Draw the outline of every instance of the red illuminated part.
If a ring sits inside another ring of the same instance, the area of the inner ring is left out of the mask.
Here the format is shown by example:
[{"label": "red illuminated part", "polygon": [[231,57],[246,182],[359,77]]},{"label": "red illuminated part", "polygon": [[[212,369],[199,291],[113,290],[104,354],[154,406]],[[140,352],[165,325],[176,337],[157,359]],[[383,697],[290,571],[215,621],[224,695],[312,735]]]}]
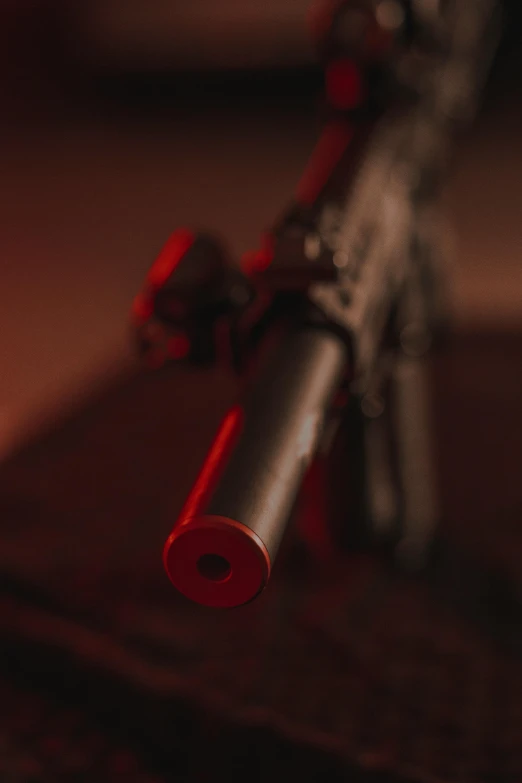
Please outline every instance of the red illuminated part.
[{"label": "red illuminated part", "polygon": [[351,60],[347,59],[341,59],[333,62],[327,67],[326,74],[326,90],[327,96],[331,104],[336,108],[342,110],[347,110],[354,109],[362,103],[364,96],[364,89],[363,82],[360,70],[356,64]]},{"label": "red illuminated part", "polygon": [[264,271],[269,268],[273,260],[273,251],[269,249],[262,249],[258,251],[256,256],[255,267],[258,272]]},{"label": "red illuminated part", "polygon": [[253,274],[262,272],[269,268],[274,258],[274,240],[272,234],[265,234],[261,240],[261,246],[258,250],[245,253],[242,258],[241,267],[246,274]]},{"label": "red illuminated part", "polygon": [[202,508],[218,482],[223,468],[241,432],[244,416],[244,412],[241,406],[237,405],[230,409],[223,420],[193,488],[186,501],[181,511],[178,526],[195,517]]},{"label": "red illuminated part", "polygon": [[143,353],[143,359],[146,365],[151,369],[157,369],[163,366],[168,358],[167,351],[167,335],[162,325],[152,320],[138,327],[137,332],[138,339]]},{"label": "red illuminated part", "polygon": [[241,266],[242,270],[248,275],[250,275],[264,271],[268,268],[272,262],[273,258],[272,254],[261,249],[253,251],[249,251],[242,256]]},{"label": "red illuminated part", "polygon": [[147,322],[153,316],[153,302],[151,298],[144,293],[140,293],[135,298],[133,303],[131,313],[134,324],[141,325]]},{"label": "red illuminated part", "polygon": [[232,608],[246,603],[255,597],[266,585],[270,574],[270,558],[263,543],[253,531],[234,520],[217,516],[201,516],[176,528],[168,539],[164,556],[164,563],[169,577],[176,588],[188,598],[200,604],[220,608]]},{"label": "red illuminated part", "polygon": [[353,137],[353,128],[351,124],[339,121],[327,125],[313,151],[309,162],[296,189],[296,199],[306,205],[312,205],[328,181],[335,167],[341,159]]},{"label": "red illuminated part", "polygon": [[167,347],[170,358],[179,360],[187,357],[190,353],[191,343],[187,336],[182,334],[172,336],[168,340]]},{"label": "red illuminated part", "polygon": [[241,432],[244,414],[241,406],[234,406],[223,421],[197,480],[166,543],[163,556],[165,569],[174,586],[187,597],[203,605],[226,608],[242,605],[254,598],[267,583],[270,573],[270,559],[265,546],[256,534],[244,525],[232,519],[202,513],[206,502],[220,477],[224,466]]},{"label": "red illuminated part", "polygon": [[194,244],[195,238],[194,233],[186,229],[180,229],[172,234],[150,269],[147,278],[147,283],[154,292],[163,286],[183,257]]}]

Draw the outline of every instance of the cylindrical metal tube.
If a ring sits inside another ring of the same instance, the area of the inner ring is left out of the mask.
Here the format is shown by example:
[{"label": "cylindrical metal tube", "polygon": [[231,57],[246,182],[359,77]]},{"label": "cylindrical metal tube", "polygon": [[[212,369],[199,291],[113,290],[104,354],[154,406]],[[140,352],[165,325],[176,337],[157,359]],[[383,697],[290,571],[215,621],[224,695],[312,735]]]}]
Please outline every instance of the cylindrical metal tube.
[{"label": "cylindrical metal tube", "polygon": [[251,600],[267,583],[273,562],[307,468],[316,450],[326,416],[346,369],[347,347],[339,337],[325,330],[307,327],[287,335],[271,360],[263,369],[244,405],[233,408],[225,419],[194,488],[166,544],[164,555],[165,568],[173,584],[188,597],[204,605],[224,607],[236,606]]}]

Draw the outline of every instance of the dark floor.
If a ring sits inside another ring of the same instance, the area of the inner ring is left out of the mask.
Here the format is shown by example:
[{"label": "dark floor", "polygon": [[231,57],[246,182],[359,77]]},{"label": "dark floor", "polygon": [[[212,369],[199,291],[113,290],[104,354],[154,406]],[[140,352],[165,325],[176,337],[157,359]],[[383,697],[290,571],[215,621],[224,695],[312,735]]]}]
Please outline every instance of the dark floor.
[{"label": "dark floor", "polygon": [[[325,572],[290,552],[278,560],[271,585],[259,600],[237,611],[216,613],[188,603],[174,592],[161,569],[160,556],[163,541],[195,474],[216,425],[233,392],[229,379],[218,373],[195,374],[178,371],[123,376],[78,415],[7,461],[0,472],[2,543],[0,551],[0,626],[4,699],[4,765],[14,781],[70,779],[109,780],[120,753],[135,772],[125,780],[149,780],[143,775],[159,775],[160,780],[226,779],[231,765],[251,780],[382,780],[516,782],[522,773],[522,616],[519,602],[522,498],[519,477],[522,414],[521,335],[496,333],[461,334],[433,364],[434,413],[443,518],[441,528],[448,543],[426,577],[411,580],[369,558],[347,557]],[[62,729],[72,708],[81,727]],[[19,715],[18,703],[29,705],[29,727]],[[84,764],[78,778],[70,778],[67,764]],[[101,749],[86,753],[93,734]],[[34,710],[46,716],[35,730]]]}]

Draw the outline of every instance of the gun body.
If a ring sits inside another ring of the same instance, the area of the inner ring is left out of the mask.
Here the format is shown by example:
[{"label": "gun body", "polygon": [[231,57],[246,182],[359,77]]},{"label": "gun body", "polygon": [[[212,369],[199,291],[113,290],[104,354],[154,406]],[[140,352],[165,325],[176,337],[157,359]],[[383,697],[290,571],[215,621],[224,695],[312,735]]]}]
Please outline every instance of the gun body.
[{"label": "gun body", "polygon": [[[141,347],[147,356],[192,361],[224,361],[226,356],[243,373],[252,364],[252,357],[263,356],[251,380],[245,399],[228,414],[163,553],[165,566],[174,585],[192,599],[211,606],[232,607],[250,601],[265,587],[304,479],[332,422],[338,423],[343,442],[337,458],[358,469],[346,473],[350,503],[342,503],[342,478],[332,500],[344,516],[344,528],[363,531],[359,539],[366,547],[385,542],[410,565],[421,563],[437,519],[429,459],[429,411],[421,361],[444,324],[438,249],[432,237],[436,225],[433,221],[453,131],[462,119],[468,119],[483,72],[483,42],[495,7],[487,2],[446,4],[445,10],[430,16],[426,3],[341,2],[330,20],[321,50],[326,63],[328,93],[338,105],[330,106],[330,118],[297,188],[293,204],[276,224],[258,251],[245,258],[241,272],[231,263],[219,241],[181,231],[170,244],[149,276],[134,313]],[[328,73],[346,79],[340,99],[338,82],[328,90]]]}]

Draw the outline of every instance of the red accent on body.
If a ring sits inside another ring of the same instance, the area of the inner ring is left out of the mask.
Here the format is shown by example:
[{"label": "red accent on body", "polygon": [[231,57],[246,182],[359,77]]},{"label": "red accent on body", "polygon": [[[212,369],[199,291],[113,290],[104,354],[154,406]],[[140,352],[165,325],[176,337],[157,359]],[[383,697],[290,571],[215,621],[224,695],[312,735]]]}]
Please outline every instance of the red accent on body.
[{"label": "red accent on body", "polygon": [[349,122],[335,121],[326,126],[313,151],[308,164],[296,190],[296,199],[307,206],[313,204],[328,181],[333,171],[345,152],[354,135],[354,129]]},{"label": "red accent on body", "polygon": [[146,283],[154,292],[163,286],[183,257],[193,245],[195,240],[194,233],[186,229],[179,229],[171,235],[164,247],[150,269],[147,276]]},{"label": "red accent on body", "polygon": [[[270,572],[270,559],[264,544],[254,532],[237,521],[223,517],[204,514],[204,507],[219,480],[227,460],[241,433],[244,415],[243,408],[236,406],[228,412],[223,421],[197,480],[165,545],[163,557],[165,569],[174,586],[185,595],[200,604],[217,607],[231,607],[240,605],[252,599],[264,586],[268,580]],[[199,559],[206,555],[212,555],[223,559],[230,565],[229,571],[223,579],[213,580],[203,576],[198,567]]]},{"label": "red accent on body", "polygon": [[336,108],[340,110],[348,110],[353,109],[360,105],[364,99],[365,95],[365,90],[360,69],[352,60],[345,58],[331,62],[326,69],[326,90],[327,96],[331,104]]},{"label": "red accent on body", "polygon": [[172,336],[168,339],[168,353],[170,358],[179,360],[187,357],[190,351],[191,345],[190,341],[186,335],[180,333],[180,334]]},{"label": "red accent on body", "polygon": [[243,255],[241,262],[241,268],[247,275],[251,275],[265,271],[269,267],[273,260],[274,254],[274,239],[272,235],[268,233],[261,237],[261,245],[259,249],[254,251],[249,251]]},{"label": "red accent on body", "polygon": [[140,293],[135,298],[132,307],[131,313],[132,319],[136,325],[141,325],[147,322],[152,316],[154,311],[152,298],[144,293]]},{"label": "red accent on body", "polygon": [[244,412],[242,406],[236,405],[230,409],[224,418],[217,433],[196,481],[181,511],[177,527],[181,526],[194,517],[201,511],[206,501],[210,496],[218,481],[227,460],[238,439],[242,429],[244,417]]}]

